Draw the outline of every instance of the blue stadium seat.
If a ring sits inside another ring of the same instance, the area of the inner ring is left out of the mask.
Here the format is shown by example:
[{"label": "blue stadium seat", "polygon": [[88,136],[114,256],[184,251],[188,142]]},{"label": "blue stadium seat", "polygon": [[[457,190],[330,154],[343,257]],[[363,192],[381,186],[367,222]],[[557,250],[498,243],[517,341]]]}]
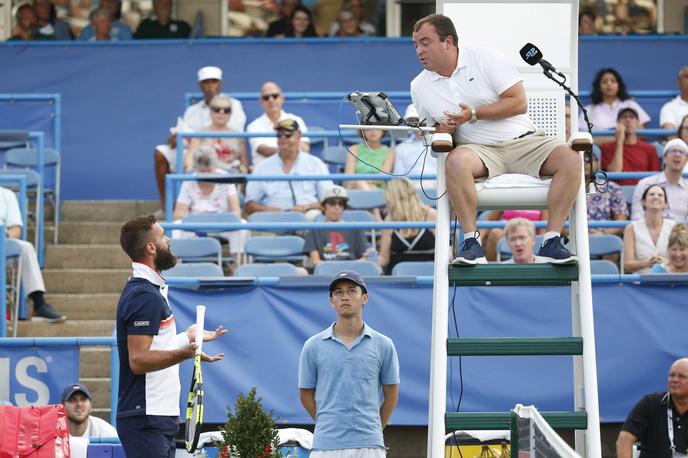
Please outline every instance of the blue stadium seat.
[{"label": "blue stadium seat", "polygon": [[293,235],[284,235],[280,236],[266,236],[250,238],[246,243],[244,249],[247,256],[254,262],[273,262],[277,261],[302,263],[305,259],[304,250],[304,245],[305,241],[302,237]]},{"label": "blue stadium seat", "polygon": [[170,242],[172,251],[184,262],[215,262],[220,268],[222,265],[222,248],[220,243],[217,239],[210,237],[198,237],[200,238],[180,239],[171,239]]},{"label": "blue stadium seat", "polygon": [[[40,196],[35,191],[38,187],[41,181],[40,176],[37,172],[31,169],[20,169],[13,168],[9,169],[0,169],[0,175],[19,175],[25,177],[26,181],[27,194],[33,189],[35,197],[34,204],[34,212],[29,212],[29,215],[26,215],[27,224],[31,220],[30,216],[33,216],[34,226],[34,230],[37,226],[43,228],[42,224],[38,224],[43,221],[43,215],[40,216],[40,221],[36,220],[35,208],[37,208]],[[18,186],[10,184],[6,184],[5,187],[14,191],[18,191]],[[38,247],[39,234],[37,229],[36,231],[35,238],[33,242],[35,247]]]},{"label": "blue stadium seat", "polygon": [[625,200],[630,211],[633,199],[633,195],[636,185],[622,185],[621,187]]},{"label": "blue stadium seat", "polygon": [[168,278],[191,277],[221,277],[225,275],[222,270],[216,263],[181,263],[170,269],[162,272],[161,276]]},{"label": "blue stadium seat", "polygon": [[8,294],[8,300],[7,304],[11,313],[12,336],[16,338],[19,315],[22,300],[21,287],[21,277],[20,273],[21,269],[21,247],[17,240],[11,239],[5,239],[5,253],[7,269],[9,273],[9,280],[6,286]]},{"label": "blue stadium seat", "polygon": [[401,262],[395,265],[392,271],[392,276],[434,276],[434,261],[424,261],[410,262],[406,262]]},{"label": "blue stadium seat", "polygon": [[10,130],[2,129],[0,132],[0,150],[9,150],[7,149],[28,145],[30,140],[29,131],[19,130]]},{"label": "blue stadium seat", "polygon": [[[307,223],[309,222],[304,213],[293,211],[276,212],[270,211],[260,211],[251,214],[248,218],[248,222],[253,223]],[[293,230],[288,230],[268,229],[265,231],[277,233],[294,232]]]},{"label": "blue stadium seat", "polygon": [[596,275],[604,274],[613,275],[618,275],[619,271],[618,267],[612,262],[608,260],[591,260],[591,274]]},{"label": "blue stadium seat", "polygon": [[[182,223],[226,223],[228,224],[241,223],[241,217],[234,213],[193,213],[186,216],[182,219]],[[200,236],[204,236],[212,232],[227,232],[223,229],[221,230],[213,230],[193,231]]]},{"label": "blue stadium seat", "polygon": [[590,259],[599,259],[606,255],[618,253],[623,254],[624,246],[623,241],[619,236],[611,234],[593,234],[589,236],[589,243]]},{"label": "blue stadium seat", "polygon": [[[432,188],[425,187],[422,189],[417,189],[417,194],[419,198],[422,203],[436,209],[437,199],[436,201],[437,194],[436,189]],[[431,172],[434,173],[434,171]]]},{"label": "blue stadium seat", "polygon": [[314,274],[317,275],[332,276],[343,270],[350,270],[358,272],[360,275],[373,277],[380,276],[381,270],[377,264],[371,261],[354,260],[356,261],[324,261],[317,265],[314,270]]},{"label": "blue stadium seat", "polygon": [[322,159],[329,167],[331,172],[336,173],[343,173],[347,158],[348,152],[346,148],[342,146],[328,146],[323,149],[322,154]]},{"label": "blue stadium seat", "polygon": [[348,206],[352,209],[358,209],[365,210],[377,208],[382,208],[385,206],[384,195],[384,191],[378,189],[376,190],[348,190]]},{"label": "blue stadium seat", "polygon": [[[309,137],[310,147],[310,153],[318,157],[322,158],[323,151],[328,145],[328,139],[325,137]],[[322,127],[318,126],[309,126],[308,129],[309,132],[317,132],[326,130]]]},{"label": "blue stadium seat", "polygon": [[288,263],[252,263],[250,264],[244,264],[238,267],[234,273],[235,276],[240,277],[270,277],[291,276],[295,276],[299,275],[297,268],[293,265]]}]

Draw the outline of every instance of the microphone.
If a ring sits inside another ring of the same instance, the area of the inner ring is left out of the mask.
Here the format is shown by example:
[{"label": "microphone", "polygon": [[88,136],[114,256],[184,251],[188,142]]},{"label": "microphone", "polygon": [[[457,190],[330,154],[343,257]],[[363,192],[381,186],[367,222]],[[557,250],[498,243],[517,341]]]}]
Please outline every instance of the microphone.
[{"label": "microphone", "polygon": [[545,72],[553,72],[563,77],[563,75],[555,69],[555,67],[543,58],[542,52],[534,45],[528,42],[519,52],[521,56],[525,62],[532,66],[539,64],[542,66]]}]

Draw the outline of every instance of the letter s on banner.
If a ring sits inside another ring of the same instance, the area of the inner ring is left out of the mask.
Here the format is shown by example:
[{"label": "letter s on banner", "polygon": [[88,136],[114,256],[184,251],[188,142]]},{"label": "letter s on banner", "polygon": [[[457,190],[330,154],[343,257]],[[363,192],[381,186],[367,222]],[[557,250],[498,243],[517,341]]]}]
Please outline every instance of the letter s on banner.
[{"label": "letter s on banner", "polygon": [[37,373],[48,373],[48,368],[46,363],[42,358],[34,356],[30,356],[21,359],[16,366],[16,377],[18,382],[26,388],[34,390],[37,395],[35,400],[29,401],[26,393],[17,393],[15,400],[17,406],[38,405],[45,405],[49,403],[50,397],[50,391],[47,385],[38,379],[31,377],[28,373],[28,368],[35,365]]}]

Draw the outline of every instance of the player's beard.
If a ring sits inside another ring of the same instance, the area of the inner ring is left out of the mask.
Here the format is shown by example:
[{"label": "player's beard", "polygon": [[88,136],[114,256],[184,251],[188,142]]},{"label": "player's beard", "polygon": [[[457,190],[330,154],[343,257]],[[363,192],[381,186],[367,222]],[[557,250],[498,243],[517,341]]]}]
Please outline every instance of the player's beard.
[{"label": "player's beard", "polygon": [[162,271],[170,269],[175,266],[177,262],[177,257],[168,247],[166,248],[158,246],[154,260],[155,266],[158,271]]}]

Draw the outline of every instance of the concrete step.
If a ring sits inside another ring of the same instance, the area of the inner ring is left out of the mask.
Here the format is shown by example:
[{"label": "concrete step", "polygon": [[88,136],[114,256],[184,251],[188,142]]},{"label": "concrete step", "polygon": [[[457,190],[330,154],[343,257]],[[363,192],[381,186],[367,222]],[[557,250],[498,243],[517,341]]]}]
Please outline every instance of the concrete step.
[{"label": "concrete step", "polygon": [[115,325],[115,320],[88,320],[72,319],[68,316],[66,321],[59,323],[55,323],[27,320],[18,322],[18,337],[63,337],[86,336],[111,336]]},{"label": "concrete step", "polygon": [[80,376],[80,382],[90,390],[92,397],[92,404],[94,408],[103,409],[107,408],[109,411],[110,405],[110,378],[94,377],[88,377]]},{"label": "concrete step", "polygon": [[131,273],[131,268],[125,269],[44,269],[43,274],[47,292],[54,293],[120,293]]},{"label": "concrete step", "polygon": [[92,201],[63,201],[62,206],[62,221],[66,222],[70,221],[93,222],[120,222],[120,225],[137,216],[149,214],[153,213],[161,207],[159,201],[127,200],[94,200]]},{"label": "concrete step", "polygon": [[[60,223],[59,238],[59,244],[107,244],[119,246],[119,236],[121,227],[125,222],[88,222],[64,221]],[[47,228],[45,232],[45,240],[51,244],[53,235],[52,228]]]},{"label": "concrete step", "polygon": [[110,378],[110,369],[111,347],[98,346],[96,347],[82,347],[80,351],[80,377]]},{"label": "concrete step", "polygon": [[119,269],[130,268],[131,262],[119,245],[103,245],[69,244],[49,245],[46,245],[46,261],[45,268],[52,269]]},{"label": "concrete step", "polygon": [[120,295],[117,293],[67,294],[59,294],[46,293],[46,301],[55,307],[55,309],[71,318],[78,318],[82,320],[115,320],[117,303]]}]

